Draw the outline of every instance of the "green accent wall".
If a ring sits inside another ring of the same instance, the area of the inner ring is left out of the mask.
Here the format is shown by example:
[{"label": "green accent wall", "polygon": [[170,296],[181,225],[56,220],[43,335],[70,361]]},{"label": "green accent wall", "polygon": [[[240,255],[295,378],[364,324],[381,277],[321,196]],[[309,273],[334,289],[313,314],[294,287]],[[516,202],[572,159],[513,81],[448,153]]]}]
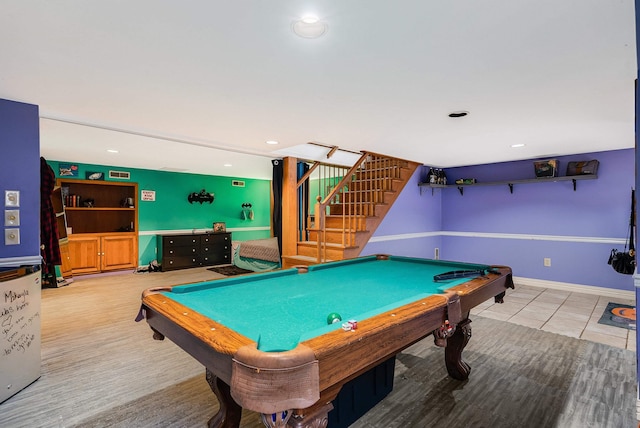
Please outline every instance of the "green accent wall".
[{"label": "green accent wall", "polygon": [[[271,237],[270,220],[271,181],[236,177],[214,176],[98,165],[73,163],[77,168],[77,179],[86,179],[87,173],[102,172],[106,181],[136,182],[140,193],[137,195],[139,231],[139,266],[147,265],[157,257],[157,233],[172,233],[211,230],[214,222],[224,222],[234,241],[241,241]],[[193,192],[199,193],[203,189],[208,193],[213,193],[215,198],[213,203],[190,203],[187,198]],[[108,179],[109,171],[124,171],[130,173],[130,180]],[[69,164],[69,162],[47,160],[55,172],[56,177],[60,177],[60,164]],[[143,190],[155,191],[155,201],[141,201],[141,194]],[[242,204],[252,204],[253,220],[244,217]],[[233,180],[245,182],[245,187],[232,186]]]}]

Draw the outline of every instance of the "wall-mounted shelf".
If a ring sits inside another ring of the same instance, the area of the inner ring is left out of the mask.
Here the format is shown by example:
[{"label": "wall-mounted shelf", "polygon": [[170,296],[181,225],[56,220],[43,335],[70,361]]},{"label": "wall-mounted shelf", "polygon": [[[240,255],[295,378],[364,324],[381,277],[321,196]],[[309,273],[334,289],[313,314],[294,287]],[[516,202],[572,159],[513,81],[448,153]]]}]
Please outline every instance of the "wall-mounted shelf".
[{"label": "wall-mounted shelf", "polygon": [[447,185],[424,183],[419,184],[421,192],[423,187],[431,188],[433,193],[433,189],[438,188],[457,188],[462,196],[463,195],[465,187],[491,186],[503,185],[507,185],[512,193],[514,185],[518,184],[541,183],[554,182],[569,181],[573,181],[573,190],[576,191],[577,185],[577,181],[582,180],[590,180],[597,179],[597,174],[592,174],[590,175],[564,176],[560,177],[537,178],[531,179],[508,180],[489,182],[483,182],[472,184],[455,184]]}]

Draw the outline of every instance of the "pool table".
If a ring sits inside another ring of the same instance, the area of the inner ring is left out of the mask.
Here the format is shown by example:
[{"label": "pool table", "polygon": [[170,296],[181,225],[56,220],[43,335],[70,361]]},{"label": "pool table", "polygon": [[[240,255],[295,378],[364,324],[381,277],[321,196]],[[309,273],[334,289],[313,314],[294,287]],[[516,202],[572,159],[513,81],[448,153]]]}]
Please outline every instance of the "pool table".
[{"label": "pool table", "polygon": [[219,412],[209,420],[209,427],[239,427],[242,407],[259,412],[265,426],[325,427],[332,402],[344,384],[432,333],[437,345],[445,347],[445,364],[451,377],[462,380],[468,377],[471,368],[462,360],[462,352],[471,336],[469,309],[493,297],[500,303],[508,287],[513,288],[511,269],[507,267],[382,255],[375,255],[336,262],[170,287],[157,287],[144,290],[138,320],[146,318],[157,340],[167,337],[205,366],[207,380],[220,404]]}]

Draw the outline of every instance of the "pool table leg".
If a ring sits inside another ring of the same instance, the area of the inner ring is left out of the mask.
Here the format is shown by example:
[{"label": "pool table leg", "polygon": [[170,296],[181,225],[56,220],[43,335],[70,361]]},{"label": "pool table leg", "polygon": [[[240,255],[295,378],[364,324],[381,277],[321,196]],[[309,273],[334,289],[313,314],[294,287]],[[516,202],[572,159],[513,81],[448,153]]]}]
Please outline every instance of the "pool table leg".
[{"label": "pool table leg", "polygon": [[230,393],[230,387],[208,369],[206,369],[206,379],[211,389],[218,399],[219,405],[219,412],[208,421],[208,428],[238,428],[240,424],[242,409],[233,399]]},{"label": "pool table leg", "polygon": [[447,338],[445,350],[445,362],[449,375],[453,378],[459,380],[466,380],[468,377],[471,369],[469,365],[462,360],[462,352],[466,346],[470,339],[472,334],[470,325],[471,321],[467,318],[464,318],[457,326],[455,331],[451,337]]}]

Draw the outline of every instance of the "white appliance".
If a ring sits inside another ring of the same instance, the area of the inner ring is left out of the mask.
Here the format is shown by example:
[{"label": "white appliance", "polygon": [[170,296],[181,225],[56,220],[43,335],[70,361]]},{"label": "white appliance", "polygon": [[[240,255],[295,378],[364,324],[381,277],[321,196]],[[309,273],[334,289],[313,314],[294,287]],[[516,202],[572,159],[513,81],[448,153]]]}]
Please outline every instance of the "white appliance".
[{"label": "white appliance", "polygon": [[14,395],[39,378],[41,373],[41,277],[40,266],[31,266],[0,270],[0,403]]}]

